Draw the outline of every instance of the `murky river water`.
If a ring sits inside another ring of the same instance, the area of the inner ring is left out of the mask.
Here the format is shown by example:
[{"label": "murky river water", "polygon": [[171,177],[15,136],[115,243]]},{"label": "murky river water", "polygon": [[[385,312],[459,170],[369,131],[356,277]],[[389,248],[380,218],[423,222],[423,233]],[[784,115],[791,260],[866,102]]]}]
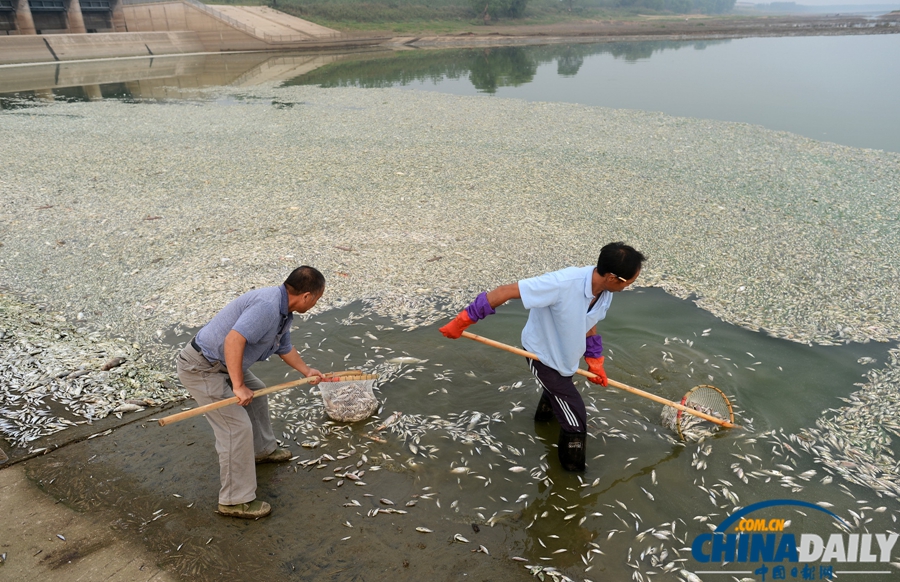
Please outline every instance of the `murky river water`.
[{"label": "murky river water", "polygon": [[[211,431],[202,417],[163,428],[149,422],[120,429],[114,438],[85,441],[67,463],[37,458],[29,464],[33,477],[77,507],[116,506],[122,531],[140,532],[176,572],[209,580],[223,570],[315,580],[381,579],[375,568],[399,578],[472,579],[517,579],[530,573],[510,557],[523,557],[529,565],[555,568],[576,579],[625,580],[635,572],[662,572],[657,579],[675,579],[680,568],[699,569],[688,551],[693,538],[721,521],[735,506],[788,497],[833,504],[838,515],[861,506],[851,495],[876,503],[870,490],[820,482],[827,474],[785,436],[813,425],[825,408],[838,407],[868,370],[883,364],[888,346],[877,344],[811,348],[727,325],[693,305],[652,288],[618,294],[600,330],[605,340],[609,377],[676,401],[695,384],[714,384],[730,396],[744,429],[724,430],[702,443],[683,443],[659,421],[661,405],[615,389],[581,384],[589,410],[588,469],[582,476],[561,472],[555,453],[558,425],[532,421],[538,391],[522,358],[469,340],[447,341],[434,326],[409,330],[370,315],[362,304],[313,315],[296,327],[292,338],[308,362],[323,371],[359,368],[380,373],[377,393],[383,405],[377,418],[347,427],[328,422],[315,388],[301,387],[271,397],[275,432],[298,456],[290,465],[260,468],[260,495],[276,508],[266,524],[226,523],[212,513],[217,489],[217,468]],[[517,346],[527,312],[515,301],[472,329],[481,335]],[[771,515],[791,519],[795,530],[830,533],[832,525],[814,513],[791,510]],[[793,492],[773,475],[749,476],[753,470],[788,472],[817,470]],[[285,381],[286,367],[276,358],[253,369],[269,386]],[[374,429],[397,410],[404,414],[394,425],[378,433]],[[869,531],[883,531],[897,507],[872,515],[884,522]],[[358,482],[341,476],[364,470]],[[655,566],[647,549],[664,558]],[[407,511],[368,515],[375,509]],[[745,484],[733,466],[743,467]],[[457,533],[469,542],[452,541]],[[491,553],[471,552],[481,546]]]}]

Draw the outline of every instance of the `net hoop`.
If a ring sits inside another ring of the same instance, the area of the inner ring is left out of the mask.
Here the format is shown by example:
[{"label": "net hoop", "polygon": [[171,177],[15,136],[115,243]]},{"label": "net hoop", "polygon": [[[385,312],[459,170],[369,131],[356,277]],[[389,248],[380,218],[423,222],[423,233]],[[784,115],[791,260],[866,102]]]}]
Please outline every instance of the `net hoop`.
[{"label": "net hoop", "polygon": [[[685,394],[680,403],[684,406],[712,414],[732,424],[734,423],[734,414],[732,404],[726,395],[719,389],[714,386],[705,384],[694,387]],[[699,420],[694,416],[679,409],[675,414],[674,425],[680,439],[684,441],[689,440],[683,429],[685,423],[688,419]]]}]

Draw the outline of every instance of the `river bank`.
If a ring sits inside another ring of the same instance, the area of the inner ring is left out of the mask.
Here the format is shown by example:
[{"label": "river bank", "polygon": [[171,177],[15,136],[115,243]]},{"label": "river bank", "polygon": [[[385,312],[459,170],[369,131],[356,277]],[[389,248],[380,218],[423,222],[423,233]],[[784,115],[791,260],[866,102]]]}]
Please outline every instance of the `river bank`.
[{"label": "river bank", "polygon": [[533,44],[567,42],[607,42],[645,40],[700,40],[757,37],[868,34],[894,34],[900,32],[900,11],[873,18],[857,15],[723,16],[689,15],[678,16],[654,16],[638,17],[632,20],[590,20],[543,24],[522,25],[502,22],[485,26],[473,26],[454,34],[434,34],[424,30],[417,34],[396,35],[387,30],[372,30],[364,34],[373,35],[392,35],[392,39],[385,44],[425,47],[464,47],[515,44]]}]

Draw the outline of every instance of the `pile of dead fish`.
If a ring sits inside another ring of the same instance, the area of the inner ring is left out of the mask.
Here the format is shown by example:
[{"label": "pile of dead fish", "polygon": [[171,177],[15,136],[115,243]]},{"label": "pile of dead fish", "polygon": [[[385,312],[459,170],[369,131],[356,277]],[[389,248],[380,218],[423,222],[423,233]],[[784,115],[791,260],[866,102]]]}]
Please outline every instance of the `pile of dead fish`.
[{"label": "pile of dead fish", "polygon": [[818,420],[815,427],[802,432],[798,436],[798,444],[813,455],[816,461],[826,466],[847,481],[870,489],[878,495],[893,498],[900,496],[900,461],[894,456],[893,438],[900,436],[900,350],[895,349],[890,351],[891,359],[888,367],[882,370],[871,370],[867,376],[868,381],[858,391],[843,399],[848,406],[833,410]]},{"label": "pile of dead fish", "polygon": [[112,414],[118,415],[183,397],[182,391],[176,389],[172,378],[155,370],[145,362],[140,345],[131,343],[122,338],[110,339],[97,332],[88,332],[71,324],[63,317],[17,301],[6,295],[0,295],[0,391],[0,436],[17,446],[22,447],[39,438],[79,424],[87,424]]}]

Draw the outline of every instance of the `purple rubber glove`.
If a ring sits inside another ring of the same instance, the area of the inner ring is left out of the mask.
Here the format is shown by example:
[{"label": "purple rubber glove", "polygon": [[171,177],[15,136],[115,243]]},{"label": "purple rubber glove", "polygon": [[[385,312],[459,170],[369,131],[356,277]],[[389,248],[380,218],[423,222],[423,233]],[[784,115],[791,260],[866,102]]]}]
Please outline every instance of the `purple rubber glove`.
[{"label": "purple rubber glove", "polygon": [[467,306],[465,310],[473,323],[495,313],[495,310],[488,301],[486,292],[482,292],[472,303]]},{"label": "purple rubber glove", "polygon": [[599,358],[603,350],[601,335],[586,336],[586,349],[584,353],[585,358]]}]

